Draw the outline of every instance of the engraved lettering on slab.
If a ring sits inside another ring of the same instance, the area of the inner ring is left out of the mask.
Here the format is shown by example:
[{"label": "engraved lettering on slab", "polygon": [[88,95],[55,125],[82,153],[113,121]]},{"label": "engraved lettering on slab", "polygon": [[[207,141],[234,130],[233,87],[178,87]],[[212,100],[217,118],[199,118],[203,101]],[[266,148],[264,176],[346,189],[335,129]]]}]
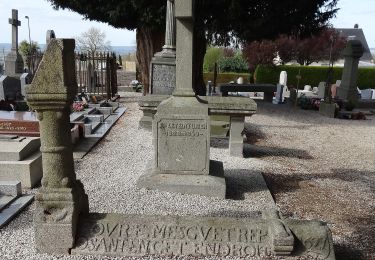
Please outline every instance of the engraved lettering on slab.
[{"label": "engraved lettering on slab", "polygon": [[155,94],[171,95],[176,85],[176,67],[171,65],[159,64],[153,64],[152,67],[152,93]]},{"label": "engraved lettering on slab", "polygon": [[81,224],[75,249],[73,249],[73,253],[103,254],[110,255],[135,256],[153,255],[168,256],[178,256],[189,255],[198,257],[205,256],[214,256],[221,257],[225,256],[240,257],[265,257],[273,255],[270,242],[267,225],[265,221],[231,221],[227,223],[213,219],[191,222],[189,219],[176,221],[168,218],[163,221],[159,218],[148,217],[142,220],[134,220],[138,218],[129,217],[122,220],[108,221],[105,219],[99,219],[96,221],[87,220]]},{"label": "engraved lettering on slab", "polygon": [[[158,136],[158,144],[157,149],[158,155],[157,166],[163,171],[204,171],[206,167],[206,160],[201,159],[206,157],[208,128],[206,120],[192,119],[162,119],[157,122]],[[184,159],[189,157],[189,160]]]},{"label": "engraved lettering on slab", "polygon": [[14,121],[0,121],[0,133],[5,133],[12,132],[16,133],[33,132],[38,132],[39,130],[39,126],[38,122],[15,121]]}]

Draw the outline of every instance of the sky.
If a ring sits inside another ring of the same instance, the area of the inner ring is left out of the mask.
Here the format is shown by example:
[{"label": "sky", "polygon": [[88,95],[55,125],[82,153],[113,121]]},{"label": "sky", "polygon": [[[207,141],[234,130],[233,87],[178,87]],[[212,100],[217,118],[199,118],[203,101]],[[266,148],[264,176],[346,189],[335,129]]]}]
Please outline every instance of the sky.
[{"label": "sky", "polygon": [[[91,27],[95,27],[105,31],[106,35],[112,46],[128,46],[135,45],[135,31],[130,31],[123,29],[116,29],[103,23],[84,20],[82,16],[76,13],[65,10],[55,11],[47,0],[0,0],[0,43],[11,43],[11,27],[8,23],[8,20],[11,16],[11,9],[18,9],[18,16],[21,23],[19,30],[19,41],[28,40],[28,29],[26,16],[30,17],[30,26],[31,40],[36,41],[41,44],[45,43],[46,33],[50,29],[54,30],[57,38],[70,38],[78,36],[83,32],[87,31]],[[367,39],[368,44],[370,48],[375,48],[375,0],[339,0],[337,7],[340,8],[336,17],[330,21],[333,26],[337,28],[353,28],[356,23],[362,28]]]}]

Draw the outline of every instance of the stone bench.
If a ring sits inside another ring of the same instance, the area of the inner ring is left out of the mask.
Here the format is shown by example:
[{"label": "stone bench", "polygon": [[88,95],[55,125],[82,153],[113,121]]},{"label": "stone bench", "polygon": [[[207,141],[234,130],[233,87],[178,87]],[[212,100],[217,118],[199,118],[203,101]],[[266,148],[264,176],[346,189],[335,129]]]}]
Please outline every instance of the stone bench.
[{"label": "stone bench", "polygon": [[277,86],[272,84],[235,84],[231,83],[233,84],[221,84],[220,87],[220,92],[221,92],[223,97],[224,97],[228,96],[228,92],[263,92],[264,94],[264,100],[271,102],[272,102],[274,95],[274,94],[277,90]]},{"label": "stone bench", "polygon": [[[257,105],[252,99],[235,97],[207,96],[200,96],[199,98],[204,102],[208,102],[209,115],[221,115],[230,117],[229,146],[230,155],[235,156],[243,156],[243,139],[242,132],[244,128],[245,116],[251,116],[256,113]],[[143,116],[139,123],[140,127],[150,130],[152,129],[152,121],[157,111],[158,105],[164,100],[171,96],[165,95],[148,95],[143,97],[142,97],[138,104],[143,112]]]}]

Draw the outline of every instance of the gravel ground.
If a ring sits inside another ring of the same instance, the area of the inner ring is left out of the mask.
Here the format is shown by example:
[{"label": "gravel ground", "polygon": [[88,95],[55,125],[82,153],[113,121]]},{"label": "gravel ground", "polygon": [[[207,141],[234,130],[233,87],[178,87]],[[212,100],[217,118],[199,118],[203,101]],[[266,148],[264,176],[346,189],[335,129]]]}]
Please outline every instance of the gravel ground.
[{"label": "gravel ground", "polygon": [[[211,150],[211,159],[223,161],[228,185],[228,200],[223,200],[191,195],[180,195],[163,192],[140,190],[135,187],[136,180],[144,172],[145,162],[152,158],[151,133],[138,128],[138,122],[141,115],[136,102],[124,103],[128,108],[127,113],[120,119],[110,132],[86,157],[76,162],[77,178],[81,179],[89,196],[90,212],[110,212],[136,214],[224,216],[250,216],[252,211],[275,206],[267,201],[262,201],[264,191],[255,189],[247,180],[252,174],[263,173],[279,208],[284,215],[304,219],[320,219],[329,223],[332,230],[338,259],[375,259],[374,246],[372,242],[374,236],[374,221],[375,124],[375,120],[357,121],[332,120],[319,116],[316,112],[297,110],[291,113],[289,107],[260,103],[258,114],[247,119],[246,132],[248,139],[245,149],[245,158],[230,157],[226,140],[216,140]],[[37,254],[34,248],[32,217],[35,206],[34,202],[7,226],[0,231],[0,259],[99,259],[89,256],[56,256]],[[36,189],[24,192],[35,193]],[[135,100],[128,97],[127,101]],[[256,197],[258,202],[254,203]]]}]

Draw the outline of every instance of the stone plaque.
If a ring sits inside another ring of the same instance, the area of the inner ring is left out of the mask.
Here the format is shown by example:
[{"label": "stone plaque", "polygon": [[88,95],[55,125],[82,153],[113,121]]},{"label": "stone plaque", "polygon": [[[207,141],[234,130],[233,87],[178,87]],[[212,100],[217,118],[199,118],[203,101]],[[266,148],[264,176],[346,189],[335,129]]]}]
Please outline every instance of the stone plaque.
[{"label": "stone plaque", "polygon": [[140,215],[136,216],[111,214],[91,214],[90,218],[83,221],[79,230],[76,246],[72,253],[78,253],[129,256],[144,256],[148,255],[169,256],[178,256],[189,255],[197,257],[204,256],[215,256],[222,257],[226,256],[243,257],[264,257],[272,255],[271,241],[266,220],[217,218],[203,218],[159,216],[146,216]]},{"label": "stone plaque", "polygon": [[39,122],[36,117],[36,114],[32,112],[1,111],[0,112],[0,134],[13,134],[23,136],[39,136]]},{"label": "stone plaque", "polygon": [[17,134],[27,136],[39,136],[39,123],[38,121],[34,122],[28,121],[1,121],[1,118],[0,121],[0,134]]},{"label": "stone plaque", "polygon": [[[111,214],[101,214],[91,213],[85,218],[81,218],[75,246],[70,253],[75,254],[81,254],[119,256],[191,256],[195,258],[200,258],[212,256],[222,258],[226,257],[252,259],[267,259],[280,254],[276,251],[289,243],[275,238],[278,231],[273,226],[273,220],[262,218],[255,213],[253,217],[244,218],[174,216],[155,216]],[[318,260],[329,259],[335,259],[332,243],[332,238],[328,228],[320,222],[314,221],[284,220],[287,225],[297,239],[289,252],[293,249],[292,256],[296,259],[314,259]],[[291,233],[287,234],[293,237]]]},{"label": "stone plaque", "polygon": [[176,86],[176,66],[174,65],[160,64],[154,64],[156,63],[152,64],[152,94],[169,95],[171,95],[174,90]]},{"label": "stone plaque", "polygon": [[157,155],[158,153],[157,164],[158,169],[166,173],[170,172],[175,173],[176,171],[194,174],[196,172],[204,173],[208,174],[208,166],[206,162],[208,161],[207,145],[209,133],[207,120],[201,119],[160,119],[157,123]]}]

